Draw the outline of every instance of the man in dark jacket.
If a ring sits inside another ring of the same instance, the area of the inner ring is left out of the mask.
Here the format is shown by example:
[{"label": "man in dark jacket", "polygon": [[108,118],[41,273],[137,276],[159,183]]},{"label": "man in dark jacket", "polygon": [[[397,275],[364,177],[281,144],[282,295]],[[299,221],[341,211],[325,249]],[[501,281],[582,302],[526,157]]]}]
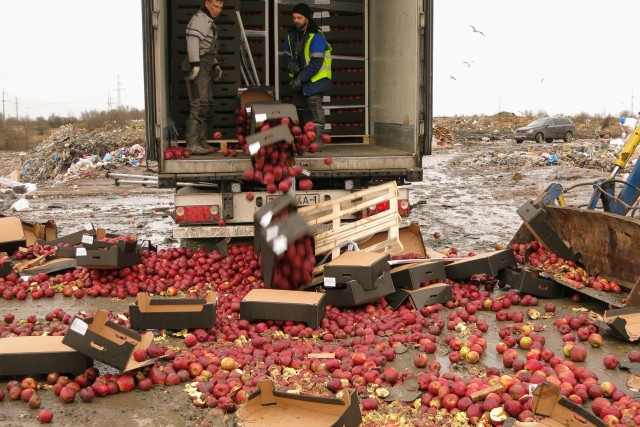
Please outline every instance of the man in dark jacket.
[{"label": "man in dark jacket", "polygon": [[298,3],[292,11],[293,26],[288,33],[284,47],[284,63],[291,78],[290,86],[293,92],[293,102],[297,109],[302,123],[312,121],[316,126],[316,143],[321,150],[322,146],[322,135],[324,128],[325,120],[322,102],[324,93],[331,89],[331,48],[317,24],[312,20],[310,7],[303,3]]},{"label": "man in dark jacket", "polygon": [[190,20],[186,29],[187,55],[182,65],[182,70],[184,74],[190,103],[190,114],[186,124],[185,137],[187,149],[194,155],[201,155],[210,153],[207,138],[209,111],[213,101],[211,82],[220,80],[223,73],[217,59],[219,43],[214,19],[219,15],[223,8],[224,0],[205,0],[203,6]]}]

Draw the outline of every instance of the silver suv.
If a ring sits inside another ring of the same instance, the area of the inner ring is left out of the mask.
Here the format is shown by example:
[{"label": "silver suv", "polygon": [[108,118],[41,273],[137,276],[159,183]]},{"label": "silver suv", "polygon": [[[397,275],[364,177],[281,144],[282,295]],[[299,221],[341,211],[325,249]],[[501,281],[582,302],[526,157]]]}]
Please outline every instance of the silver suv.
[{"label": "silver suv", "polygon": [[554,117],[552,118],[541,118],[534,121],[523,127],[517,128],[514,132],[514,138],[517,143],[521,143],[525,140],[531,140],[537,143],[547,142],[551,142],[555,139],[562,139],[566,142],[570,142],[573,138],[575,131],[575,124],[571,119],[563,117]]}]

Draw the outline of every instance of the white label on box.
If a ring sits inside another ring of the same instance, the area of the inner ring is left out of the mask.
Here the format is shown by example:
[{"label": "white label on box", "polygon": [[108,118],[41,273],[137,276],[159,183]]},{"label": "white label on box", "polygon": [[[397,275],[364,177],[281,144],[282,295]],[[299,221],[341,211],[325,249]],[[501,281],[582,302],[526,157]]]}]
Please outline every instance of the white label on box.
[{"label": "white label on box", "polygon": [[337,286],[336,279],[335,277],[326,277],[325,275],[324,280],[324,286],[327,287],[335,288]]},{"label": "white label on box", "polygon": [[303,169],[302,174],[308,177],[309,176],[311,175],[310,171],[306,169]]},{"label": "white label on box", "polygon": [[325,130],[330,130],[332,129],[332,125],[330,123],[326,123],[328,124],[325,124]]},{"label": "white label on box", "polygon": [[331,31],[330,26],[326,25],[324,25],[320,27],[322,31],[326,33]]},{"label": "white label on box", "polygon": [[87,330],[88,330],[88,324],[83,321],[80,319],[76,318],[72,323],[69,329],[79,334],[84,336],[85,335]]},{"label": "white label on box", "polygon": [[283,235],[280,235],[273,239],[272,248],[274,252],[278,256],[282,254],[287,250],[288,244],[287,238]]},{"label": "white label on box", "polygon": [[273,216],[273,212],[271,211],[267,211],[262,217],[259,222],[262,227],[265,228],[268,226],[271,221]]},{"label": "white label on box", "polygon": [[87,256],[87,252],[86,248],[76,248],[76,257],[83,256]]},{"label": "white label on box", "polygon": [[269,242],[274,239],[279,235],[279,227],[276,225],[266,229],[266,238],[267,242]]},{"label": "white label on box", "polygon": [[30,277],[32,276],[28,276],[24,275],[26,276],[20,276],[21,279],[26,282],[30,282]]},{"label": "white label on box", "polygon": [[259,113],[255,115],[255,119],[256,123],[261,123],[267,120],[267,114],[265,113]]},{"label": "white label on box", "polygon": [[540,384],[529,384],[529,395],[532,396],[534,391],[538,386]]},{"label": "white label on box", "polygon": [[331,111],[330,109],[324,109],[324,112],[325,116],[330,115]]},{"label": "white label on box", "polygon": [[331,102],[331,97],[329,96],[323,96],[323,103],[326,103]]},{"label": "white label on box", "polygon": [[81,241],[82,243],[87,244],[93,244],[94,241],[93,236],[87,235],[83,235]]},{"label": "white label on box", "polygon": [[249,152],[252,156],[256,154],[257,154],[261,147],[260,142],[257,142],[250,144],[248,148],[249,148]]}]

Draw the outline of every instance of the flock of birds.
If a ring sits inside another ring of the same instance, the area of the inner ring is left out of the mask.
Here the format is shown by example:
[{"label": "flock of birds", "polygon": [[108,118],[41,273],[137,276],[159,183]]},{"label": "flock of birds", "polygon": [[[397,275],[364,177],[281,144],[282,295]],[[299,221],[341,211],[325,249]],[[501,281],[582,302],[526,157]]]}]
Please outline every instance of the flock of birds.
[{"label": "flock of birds", "polygon": [[[469,26],[472,30],[473,33],[477,33],[484,37],[486,37],[484,33],[481,31],[477,29],[473,25],[469,25]],[[474,61],[462,61],[463,64],[467,65],[468,68],[470,68],[472,63],[474,63]],[[450,74],[450,79],[455,80],[457,80],[455,76],[451,75]],[[541,77],[540,82],[541,85],[543,83],[545,79]]]}]

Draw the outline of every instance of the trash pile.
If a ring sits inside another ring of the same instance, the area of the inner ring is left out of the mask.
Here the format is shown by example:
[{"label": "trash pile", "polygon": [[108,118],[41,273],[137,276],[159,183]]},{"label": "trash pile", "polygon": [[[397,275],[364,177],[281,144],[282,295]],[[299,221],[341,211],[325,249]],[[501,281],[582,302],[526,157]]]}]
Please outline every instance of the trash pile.
[{"label": "trash pile", "polygon": [[[514,146],[514,150],[507,153],[487,150],[483,155],[459,158],[454,161],[457,165],[471,167],[485,167],[489,166],[500,167],[519,167],[517,168],[569,165],[581,168],[610,172],[613,168],[616,157],[620,147],[612,143],[594,142],[585,142],[581,145],[572,147],[560,144],[548,145],[540,149],[531,149],[527,151],[519,150]],[[637,160],[639,154],[635,154],[623,172],[629,172]]]},{"label": "trash pile", "polygon": [[98,170],[111,170],[124,165],[137,166],[146,166],[145,157],[145,126],[136,124],[135,126],[128,126],[108,127],[87,131],[72,125],[63,126],[35,148],[28,153],[23,160],[20,176],[20,182],[40,182],[53,180],[63,182],[70,178],[78,178],[92,174]]}]

